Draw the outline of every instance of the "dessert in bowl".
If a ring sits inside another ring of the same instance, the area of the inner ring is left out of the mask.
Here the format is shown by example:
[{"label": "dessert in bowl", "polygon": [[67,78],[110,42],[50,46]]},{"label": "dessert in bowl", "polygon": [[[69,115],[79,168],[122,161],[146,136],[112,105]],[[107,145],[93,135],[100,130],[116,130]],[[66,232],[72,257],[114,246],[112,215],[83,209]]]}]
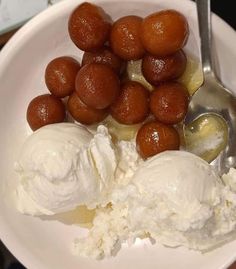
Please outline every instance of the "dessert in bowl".
[{"label": "dessert in bowl", "polygon": [[[163,247],[158,243],[153,247],[147,239],[143,241],[138,241],[130,249],[125,245],[117,257],[99,262],[73,256],[71,252],[71,245],[75,238],[82,237],[87,232],[75,223],[81,222],[81,218],[77,217],[79,213],[68,212],[58,216],[38,218],[20,215],[16,210],[10,199],[11,193],[17,180],[17,176],[13,170],[13,165],[16,160],[23,163],[25,159],[19,153],[22,144],[31,133],[25,117],[27,107],[30,101],[37,95],[47,93],[43,75],[49,62],[59,56],[71,56],[80,61],[82,54],[73,44],[70,40],[67,29],[69,15],[78,4],[77,0],[69,3],[63,3],[48,11],[36,18],[22,29],[20,33],[9,43],[2,55],[1,78],[3,90],[1,99],[3,111],[1,121],[4,129],[3,138],[6,157],[1,163],[3,174],[3,195],[7,196],[2,204],[2,215],[1,222],[3,234],[1,236],[9,248],[30,268],[52,268],[56,266],[60,268],[83,266],[88,268],[105,267],[118,267],[122,266],[126,268],[132,266],[129,260],[135,259],[135,267],[147,265],[151,268],[160,262],[160,267],[168,268],[177,263],[185,269],[184,265],[198,268],[204,263],[207,268],[224,265],[233,260],[232,242],[207,254],[203,254],[185,249],[172,249]],[[125,9],[114,2],[108,2],[96,2],[115,20],[126,15],[134,14],[144,17],[160,9],[173,8],[178,10],[186,16],[190,27],[190,36],[185,49],[198,57],[197,32],[195,12],[192,4],[184,1],[177,4],[161,0],[157,3],[145,3],[145,11],[142,4],[131,1],[125,4]],[[229,43],[216,42],[220,47],[219,51],[224,50],[224,61],[219,52],[223,80],[225,75],[227,87],[234,88],[235,82],[231,77],[232,71],[229,64],[233,64],[234,52]],[[90,143],[95,137],[99,141],[93,149],[97,155],[101,139],[107,142],[109,168],[113,168],[113,148],[106,129],[100,126],[93,139],[91,134],[89,139],[84,135],[83,145],[87,144],[91,147],[95,143]],[[142,164],[143,169],[137,171],[137,180],[136,185],[148,192],[145,187],[152,190],[161,188],[161,174],[157,182],[148,175],[146,187],[142,173],[147,167],[152,166],[150,159]],[[62,130],[58,130],[58,137],[49,126],[36,131],[35,135],[44,136],[43,132],[47,132],[46,137],[59,143],[57,149],[61,147],[60,140],[66,140]],[[78,126],[68,141],[73,141],[78,145],[82,141],[77,141],[80,133],[84,133],[88,131],[78,131]],[[126,157],[136,148],[122,142]],[[218,177],[213,174],[206,187],[212,190],[211,184],[217,185]],[[41,161],[37,158],[40,154],[30,160],[43,166],[46,155],[41,155]],[[200,187],[196,200],[203,201],[208,200]],[[142,219],[137,211],[132,211],[132,221]],[[34,152],[45,152],[42,145],[32,142],[37,147]],[[181,210],[177,202],[179,196],[174,196],[172,202],[177,204],[176,210]],[[101,211],[96,222],[102,224],[101,216],[107,212]],[[158,234],[156,240],[160,237],[160,241],[166,245],[171,245]],[[58,212],[54,207],[49,209],[50,215]],[[93,193],[90,197],[83,197],[92,201],[97,194]],[[191,201],[194,191],[186,190],[191,196],[187,201]],[[63,204],[62,211],[73,210]],[[86,244],[77,251],[82,254],[81,250],[86,249]],[[168,259],[169,255],[175,257],[175,262]],[[76,199],[74,206],[83,203]],[[114,212],[120,212],[122,208],[116,207]],[[173,155],[173,166],[178,163]],[[134,205],[139,200],[135,199],[130,204]],[[82,200],[82,193],[75,197]],[[111,129],[117,131],[117,126],[113,125]],[[169,169],[158,170],[162,174]],[[152,228],[144,226],[144,230],[148,231]],[[75,146],[71,150],[68,157],[74,152]],[[164,201],[159,201],[156,206],[160,206]],[[11,99],[11,106],[5,101]],[[24,206],[25,212],[29,214],[29,210]],[[146,205],[150,207],[148,196]],[[111,207],[103,209],[111,212]],[[156,255],[158,255],[158,261],[152,257]],[[106,156],[102,147],[102,156]],[[46,202],[50,197],[46,193]],[[152,223],[153,219],[149,219],[148,224]],[[63,177],[61,170],[58,176]],[[181,162],[181,154],[177,159]],[[62,161],[61,166],[68,163]],[[184,264],[180,260],[185,257]],[[213,265],[211,257],[215,257]],[[106,185],[105,177],[102,182]],[[51,148],[47,144],[45,149]],[[140,238],[147,235],[140,234]],[[88,246],[92,240],[88,239]],[[231,30],[226,27],[226,32]],[[92,168],[87,171],[92,173]],[[190,174],[194,172],[192,167]],[[119,194],[126,192],[121,190]],[[122,233],[119,237],[125,237]],[[91,209],[95,206],[90,204]],[[44,214],[49,215],[45,210]],[[217,25],[222,23],[217,21]],[[203,176],[200,180],[204,180]]]}]

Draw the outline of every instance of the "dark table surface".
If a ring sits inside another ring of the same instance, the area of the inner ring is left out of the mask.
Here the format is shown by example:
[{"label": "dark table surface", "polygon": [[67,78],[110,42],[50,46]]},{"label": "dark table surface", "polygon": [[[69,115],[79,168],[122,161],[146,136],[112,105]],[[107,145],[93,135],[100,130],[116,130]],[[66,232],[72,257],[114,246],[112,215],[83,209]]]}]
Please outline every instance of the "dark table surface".
[{"label": "dark table surface", "polygon": [[[222,0],[212,0],[212,11],[215,13],[228,23],[230,26],[236,30],[236,21],[235,10],[234,5],[235,7],[235,1],[231,0],[224,1]],[[5,249],[2,243],[0,241],[0,269],[23,269],[24,267],[18,263],[17,262],[15,258],[11,255],[9,251]],[[2,39],[2,44],[7,41],[7,40],[10,36],[10,34],[9,34],[4,37],[0,37],[0,47],[1,45],[1,41]],[[230,269],[236,269],[236,263],[229,268]],[[31,269],[38,269],[36,268],[28,268]]]}]

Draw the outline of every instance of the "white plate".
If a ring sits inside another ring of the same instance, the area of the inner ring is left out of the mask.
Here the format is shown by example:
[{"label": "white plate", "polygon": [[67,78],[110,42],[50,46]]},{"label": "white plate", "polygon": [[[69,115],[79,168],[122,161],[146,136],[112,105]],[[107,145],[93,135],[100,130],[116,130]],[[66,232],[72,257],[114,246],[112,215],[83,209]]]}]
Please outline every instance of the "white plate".
[{"label": "white plate", "polygon": [[[19,31],[4,48],[0,55],[0,124],[1,128],[0,137],[0,152],[1,156],[0,167],[0,181],[1,185],[0,206],[0,236],[2,240],[18,259],[29,269],[75,269],[79,268],[94,269],[141,269],[145,268],[152,269],[156,268],[167,269],[173,268],[186,269],[208,269],[225,268],[236,259],[236,241],[230,243],[207,254],[202,254],[182,248],[174,249],[168,248],[158,245],[151,246],[148,242],[140,241],[133,247],[124,246],[121,252],[115,257],[101,261],[96,261],[79,257],[75,257],[71,254],[70,247],[74,238],[85,232],[76,225],[67,225],[55,220],[43,220],[22,215],[16,212],[11,202],[9,189],[13,186],[16,179],[13,169],[13,165],[20,147],[30,131],[27,125],[25,117],[26,109],[30,100],[38,94],[46,92],[43,75],[46,64],[53,58],[60,55],[71,55],[81,59],[81,53],[70,41],[67,31],[67,23],[68,17],[73,8],[80,3],[80,0],[66,0],[45,11],[32,20]],[[189,21],[191,29],[191,37],[186,48],[198,56],[198,41],[195,5],[191,2],[186,0],[114,0],[107,1],[97,0],[96,2],[100,5],[115,19],[124,15],[133,14],[144,16],[159,9],[168,8],[174,8],[185,14]],[[236,34],[230,27],[217,17],[213,15],[213,24],[216,49],[219,65],[219,74],[226,86],[236,91],[236,78],[235,74],[236,66]]]}]

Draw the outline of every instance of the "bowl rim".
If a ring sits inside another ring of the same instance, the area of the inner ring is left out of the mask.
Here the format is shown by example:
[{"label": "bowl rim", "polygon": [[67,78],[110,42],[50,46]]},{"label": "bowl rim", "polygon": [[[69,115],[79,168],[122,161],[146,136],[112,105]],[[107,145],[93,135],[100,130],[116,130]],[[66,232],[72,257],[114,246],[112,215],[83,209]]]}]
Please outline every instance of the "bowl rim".
[{"label": "bowl rim", "polygon": [[[56,4],[47,8],[31,19],[21,28],[15,33],[3,48],[0,52],[0,73],[1,73],[8,61],[8,56],[14,52],[16,46],[18,46],[18,42],[22,41],[26,35],[30,34],[31,30],[40,25],[45,23],[45,19],[50,19],[54,16],[59,12],[74,5],[79,4],[83,2],[83,0],[64,0]],[[25,248],[19,241],[14,238],[10,228],[8,226],[0,212],[0,238],[3,243],[23,265],[27,266],[27,268],[43,268],[42,262],[38,260],[35,260],[35,257],[30,250]],[[235,36],[235,41],[236,39],[235,30],[231,26],[218,16],[212,12],[212,23],[217,29],[221,29],[224,35]],[[236,254],[230,261],[222,265],[221,269],[225,269],[233,263],[236,259]],[[193,8],[196,4],[189,0],[180,0],[186,3],[189,7]],[[93,0],[89,2],[103,3],[112,1],[117,2],[117,0]],[[144,1],[138,0],[128,0],[130,2],[138,2],[142,3]],[[125,2],[126,0],[119,0]],[[34,263],[31,262],[34,260]]]}]

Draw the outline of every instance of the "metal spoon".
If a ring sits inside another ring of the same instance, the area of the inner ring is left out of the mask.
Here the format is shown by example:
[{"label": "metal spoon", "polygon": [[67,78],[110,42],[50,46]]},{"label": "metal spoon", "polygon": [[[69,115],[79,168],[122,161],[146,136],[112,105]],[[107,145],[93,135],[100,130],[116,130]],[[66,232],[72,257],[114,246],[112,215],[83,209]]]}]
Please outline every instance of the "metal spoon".
[{"label": "metal spoon", "polygon": [[201,44],[201,56],[204,79],[204,83],[194,94],[190,102],[188,111],[184,123],[185,126],[194,120],[207,113],[216,114],[223,118],[226,122],[228,126],[228,142],[226,147],[211,164],[214,166],[220,175],[228,171],[232,167],[236,167],[236,98],[231,91],[225,88],[217,77],[213,67],[212,58],[212,38],[211,21],[210,14],[211,16],[210,0],[196,0],[199,29]]}]

